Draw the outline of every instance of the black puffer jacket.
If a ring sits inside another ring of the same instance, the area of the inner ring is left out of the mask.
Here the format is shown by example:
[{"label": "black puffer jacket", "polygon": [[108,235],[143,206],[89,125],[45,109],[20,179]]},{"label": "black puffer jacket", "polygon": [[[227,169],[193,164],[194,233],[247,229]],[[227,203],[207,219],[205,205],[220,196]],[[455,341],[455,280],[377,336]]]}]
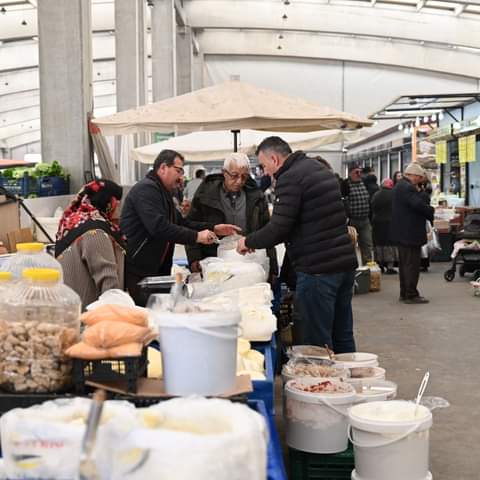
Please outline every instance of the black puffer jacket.
[{"label": "black puffer jacket", "polygon": [[381,187],[379,191],[373,195],[371,203],[372,219],[372,225],[373,241],[376,246],[387,246],[391,244],[390,237],[390,228],[392,216],[392,205],[393,191],[391,188]]},{"label": "black puffer jacket", "polygon": [[318,162],[309,158],[302,151],[292,153],[275,175],[277,182],[275,191],[276,197],[272,218],[265,227],[247,237],[246,245],[251,248],[268,248],[285,241],[289,257],[295,270],[309,274],[338,273],[353,270],[358,266],[352,243],[348,234],[345,212],[342,201],[338,182],[334,174]]},{"label": "black puffer jacket", "polygon": [[[224,178],[222,174],[214,174],[206,177],[204,181],[199,187],[194,197],[188,219],[195,221],[207,221],[216,224],[225,223],[226,220],[220,197],[220,191],[224,182]],[[263,193],[257,186],[254,180],[249,178],[246,183],[244,189],[246,196],[246,209],[247,231],[243,233],[248,234],[258,230],[268,223],[270,219],[268,210],[268,206]],[[187,256],[190,264],[208,257],[217,256],[217,245],[205,245],[195,244],[186,247]],[[275,249],[273,248],[267,251],[270,261],[270,273],[278,275],[278,267]]]},{"label": "black puffer jacket", "polygon": [[390,231],[390,237],[394,244],[404,246],[421,246],[427,243],[426,226],[426,220],[433,222],[434,214],[434,208],[429,205],[423,193],[418,191],[416,187],[405,177],[398,181],[393,190],[392,211],[392,221]]},{"label": "black puffer jacket", "polygon": [[134,185],[126,197],[121,216],[121,228],[127,239],[127,254],[126,261],[127,271],[142,276],[165,275],[170,273],[175,243],[187,245],[196,243],[197,232],[207,228],[212,230],[214,226],[209,223],[191,222],[182,218],[179,212],[174,206],[171,193],[166,190],[156,174],[150,172],[144,179]]}]

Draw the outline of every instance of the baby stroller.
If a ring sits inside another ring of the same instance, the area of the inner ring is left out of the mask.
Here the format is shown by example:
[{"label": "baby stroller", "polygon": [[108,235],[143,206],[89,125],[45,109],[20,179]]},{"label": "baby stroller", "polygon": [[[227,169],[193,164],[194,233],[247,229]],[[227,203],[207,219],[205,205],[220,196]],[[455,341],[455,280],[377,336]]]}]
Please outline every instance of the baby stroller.
[{"label": "baby stroller", "polygon": [[452,264],[449,270],[444,273],[445,280],[451,282],[455,277],[458,264],[459,266],[459,273],[462,278],[467,273],[473,273],[473,278],[476,279],[480,277],[480,213],[473,213],[465,217],[464,225],[464,229],[457,234],[457,240],[455,244],[454,254]]}]

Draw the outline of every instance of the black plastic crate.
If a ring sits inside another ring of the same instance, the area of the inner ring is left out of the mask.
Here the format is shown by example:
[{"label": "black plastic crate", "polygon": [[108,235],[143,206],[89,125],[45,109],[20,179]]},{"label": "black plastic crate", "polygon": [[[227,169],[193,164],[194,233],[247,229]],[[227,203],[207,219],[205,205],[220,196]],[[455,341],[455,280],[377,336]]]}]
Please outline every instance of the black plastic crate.
[{"label": "black plastic crate", "polygon": [[290,480],[351,480],[351,474],[354,468],[354,459],[353,448],[350,443],[348,449],[343,452],[335,454],[316,454],[304,452],[289,448]]},{"label": "black plastic crate", "polygon": [[73,373],[74,385],[76,393],[81,395],[86,393],[85,381],[104,382],[125,381],[128,393],[136,393],[137,389],[137,380],[141,377],[146,376],[148,364],[147,353],[147,346],[142,351],[142,355],[137,357],[127,357],[115,359],[93,360],[88,360],[74,359],[73,364]]},{"label": "black plastic crate", "polygon": [[49,401],[67,398],[74,398],[75,396],[74,392],[58,393],[11,393],[0,390],[0,416],[15,408],[26,408]]}]

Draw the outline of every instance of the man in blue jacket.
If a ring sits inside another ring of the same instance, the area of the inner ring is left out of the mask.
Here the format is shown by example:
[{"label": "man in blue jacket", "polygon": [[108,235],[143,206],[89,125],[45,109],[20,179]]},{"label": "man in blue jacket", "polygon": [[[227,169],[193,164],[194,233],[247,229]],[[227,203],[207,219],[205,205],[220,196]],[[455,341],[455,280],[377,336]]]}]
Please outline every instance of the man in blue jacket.
[{"label": "man in blue jacket", "polygon": [[428,204],[420,190],[419,185],[424,182],[427,175],[424,169],[416,163],[411,163],[405,170],[403,178],[398,181],[393,190],[391,231],[390,232],[391,239],[398,247],[399,257],[400,301],[407,304],[424,304],[430,302],[417,291],[421,262],[421,248],[427,241],[426,224],[427,220],[433,222],[434,214],[434,208]]}]

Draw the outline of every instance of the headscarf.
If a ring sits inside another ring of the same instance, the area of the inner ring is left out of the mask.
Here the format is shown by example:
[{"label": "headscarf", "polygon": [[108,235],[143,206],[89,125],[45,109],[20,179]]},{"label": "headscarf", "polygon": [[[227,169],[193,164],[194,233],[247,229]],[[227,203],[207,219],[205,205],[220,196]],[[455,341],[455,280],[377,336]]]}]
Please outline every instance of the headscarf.
[{"label": "headscarf", "polygon": [[394,182],[393,180],[389,178],[385,178],[382,182],[382,186],[386,188],[391,189],[394,187]]},{"label": "headscarf", "polygon": [[111,205],[116,203],[113,199],[120,201],[122,197],[122,187],[111,181],[107,180],[95,180],[85,185],[64,212],[59,223],[59,227],[56,235],[55,254],[56,258],[60,255],[73,243],[85,233],[92,230],[102,230],[108,234],[123,250],[126,246],[126,238],[121,232],[119,226],[113,222],[113,216],[115,208]]}]

